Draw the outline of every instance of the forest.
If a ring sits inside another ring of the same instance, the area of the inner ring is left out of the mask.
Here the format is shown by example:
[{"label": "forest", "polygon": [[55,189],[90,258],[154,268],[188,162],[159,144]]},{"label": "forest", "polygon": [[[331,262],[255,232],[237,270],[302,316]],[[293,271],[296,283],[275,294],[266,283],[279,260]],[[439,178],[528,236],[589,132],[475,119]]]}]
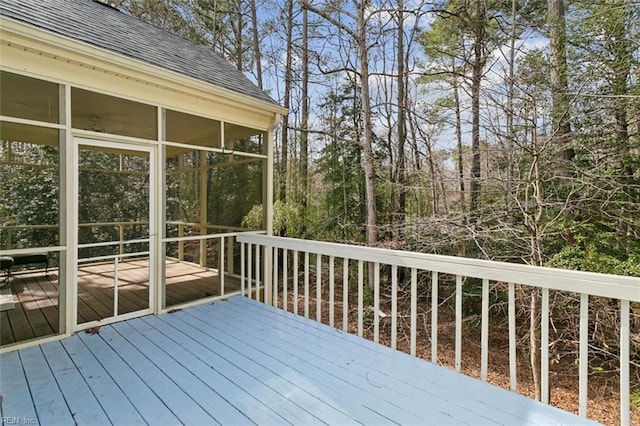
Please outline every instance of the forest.
[{"label": "forest", "polygon": [[[218,0],[112,0],[108,3],[134,16],[213,49],[289,110],[275,134],[274,235],[296,237],[640,277],[640,2],[629,0]],[[577,295],[554,293],[551,302],[553,360],[559,381],[575,372],[577,345]],[[616,381],[618,308],[599,298],[590,305],[590,316],[599,320],[589,342],[598,375],[606,388]],[[518,290],[519,344],[529,356],[533,398],[540,399],[536,376],[539,349],[540,293]],[[634,330],[632,339],[632,403],[638,405],[640,376],[640,340]],[[504,287],[493,286],[491,310],[498,327],[505,326]],[[472,319],[479,302],[479,283],[468,282],[464,297],[465,313]],[[244,226],[260,229],[261,206],[257,206],[243,219]],[[615,423],[599,405],[600,421]],[[615,396],[597,391],[604,401],[616,401]],[[633,304],[634,329],[640,318]],[[566,407],[559,392],[554,403]]]},{"label": "forest", "polygon": [[640,2],[627,0],[481,0],[358,0],[326,1],[304,0],[118,0],[109,4],[155,25],[210,47],[243,72],[289,111],[276,134],[275,234],[286,236],[347,242],[634,276],[640,276],[640,38]]}]

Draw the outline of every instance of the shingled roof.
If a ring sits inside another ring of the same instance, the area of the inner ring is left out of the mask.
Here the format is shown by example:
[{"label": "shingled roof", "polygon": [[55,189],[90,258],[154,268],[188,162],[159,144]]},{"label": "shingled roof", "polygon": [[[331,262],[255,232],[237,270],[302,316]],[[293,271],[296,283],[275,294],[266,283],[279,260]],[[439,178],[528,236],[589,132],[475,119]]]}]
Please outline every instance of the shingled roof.
[{"label": "shingled roof", "polygon": [[209,83],[272,104],[276,104],[270,97],[251,82],[247,77],[209,49],[125,14],[109,6],[94,0],[0,0],[0,15],[21,22],[145,62],[152,65]]}]

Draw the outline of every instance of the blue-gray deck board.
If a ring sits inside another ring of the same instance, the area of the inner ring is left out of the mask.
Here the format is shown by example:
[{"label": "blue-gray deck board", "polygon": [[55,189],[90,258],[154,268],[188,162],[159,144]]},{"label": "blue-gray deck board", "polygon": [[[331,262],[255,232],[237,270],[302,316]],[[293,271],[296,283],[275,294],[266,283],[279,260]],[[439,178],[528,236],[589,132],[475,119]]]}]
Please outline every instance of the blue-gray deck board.
[{"label": "blue-gray deck board", "polygon": [[1,408],[3,418],[34,418],[41,424],[265,424],[530,424],[589,424],[587,420],[318,323],[241,297],[233,297],[228,300],[185,309],[174,313],[143,317],[102,327],[99,334],[79,333],[67,339],[0,355],[0,391],[4,399]]}]

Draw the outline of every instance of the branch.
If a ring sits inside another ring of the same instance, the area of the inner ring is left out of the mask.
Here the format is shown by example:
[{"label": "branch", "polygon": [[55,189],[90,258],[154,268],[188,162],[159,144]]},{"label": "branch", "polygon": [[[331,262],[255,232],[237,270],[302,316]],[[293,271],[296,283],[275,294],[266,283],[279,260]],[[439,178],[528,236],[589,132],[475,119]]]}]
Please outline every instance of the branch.
[{"label": "branch", "polygon": [[358,34],[346,25],[343,23],[337,20],[333,17],[327,13],[315,7],[310,5],[309,3],[305,1],[302,6],[305,9],[312,12],[321,17],[335,26],[348,34],[355,40],[359,40]]}]

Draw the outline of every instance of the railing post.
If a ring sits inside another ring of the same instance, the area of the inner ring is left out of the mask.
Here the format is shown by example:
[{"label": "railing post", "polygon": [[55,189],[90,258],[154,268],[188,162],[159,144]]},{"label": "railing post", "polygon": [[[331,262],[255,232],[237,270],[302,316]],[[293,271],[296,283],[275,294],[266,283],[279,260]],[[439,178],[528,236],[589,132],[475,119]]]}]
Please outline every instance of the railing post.
[{"label": "railing post", "polygon": [[272,265],[273,269],[273,294],[272,305],[277,308],[278,306],[278,299],[279,289],[278,278],[279,280],[278,274],[279,252],[278,248],[274,247],[272,250],[273,254],[273,261]]},{"label": "railing post", "polygon": [[363,290],[364,292],[363,285],[363,278],[364,280],[363,274],[364,264],[362,260],[358,260],[358,299],[357,322],[358,336],[362,337],[363,335]]},{"label": "railing post", "polygon": [[515,283],[508,283],[508,307],[509,351],[509,360],[510,382],[510,390],[514,392],[517,391],[517,369],[516,346],[516,321],[515,298]]},{"label": "railing post", "polygon": [[[266,255],[268,251],[267,246],[263,246],[256,244],[255,247],[255,283],[256,293],[255,300],[261,301],[260,278],[260,250],[264,247],[265,253],[264,258],[264,262],[267,262],[269,260]],[[262,267],[264,268],[262,279],[263,277],[263,286],[265,294],[264,302],[269,305],[269,300],[267,292],[267,282],[269,281],[269,277],[267,273],[266,265]]]},{"label": "railing post", "polygon": [[335,260],[334,256],[330,256],[329,261],[329,324],[332,328],[334,326],[335,316]]},{"label": "railing post", "polygon": [[411,272],[411,302],[410,333],[410,353],[413,357],[416,355],[417,337],[417,269],[412,267]]},{"label": "railing post", "polygon": [[310,271],[309,263],[310,259],[309,258],[309,252],[305,250],[304,259],[304,314],[305,318],[309,318],[309,301],[310,297],[309,292],[310,291],[309,284],[309,269]]},{"label": "railing post", "polygon": [[253,298],[253,284],[252,280],[253,256],[253,244],[248,242],[247,247],[247,287],[249,300]]},{"label": "railing post", "polygon": [[218,271],[220,287],[220,295],[225,295],[225,269],[224,265],[225,255],[225,245],[224,243],[225,237],[220,237],[220,243],[219,264]]},{"label": "railing post", "polygon": [[[178,260],[183,262],[184,258],[184,241],[179,241],[178,244]],[[178,237],[184,237],[184,225],[179,223],[178,228]]]},{"label": "railing post", "polygon": [[455,322],[456,320],[455,329],[455,371],[460,372],[461,370],[462,346],[462,307],[463,285],[463,277],[460,275],[456,275],[456,286],[455,309]]},{"label": "railing post", "polygon": [[[199,265],[202,267],[206,267],[207,263],[207,240],[203,239],[201,239],[199,243]],[[201,235],[206,235],[206,228],[202,227],[201,228]]]},{"label": "railing post", "polygon": [[264,299],[266,304],[269,304],[268,300],[271,300],[271,295],[274,288],[274,284],[270,277],[272,277],[270,268],[273,268],[273,264],[272,259],[275,248],[274,246],[270,246],[264,245],[264,260],[263,264],[264,272],[264,285],[265,297]]},{"label": "railing post", "polygon": [[487,381],[488,377],[488,357],[489,335],[489,279],[483,279],[482,284],[482,302],[481,325],[481,380]]},{"label": "railing post", "polygon": [[234,250],[234,237],[228,237],[227,240],[227,247],[226,251],[227,255],[227,265],[226,270],[233,274],[235,273]]},{"label": "railing post", "polygon": [[288,253],[288,249],[283,249],[282,261],[283,267],[283,275],[282,279],[283,283],[282,294],[282,303],[284,311],[288,311]]},{"label": "railing post", "polygon": [[621,426],[628,426],[631,424],[630,411],[630,338],[629,334],[630,330],[630,302],[627,300],[621,300],[620,303],[620,422]]},{"label": "railing post", "polygon": [[121,243],[120,242],[119,249],[119,254],[124,254],[124,244],[122,243],[124,240],[125,235],[124,234],[124,224],[121,223],[118,225],[119,229],[119,239]]},{"label": "railing post", "polygon": [[118,307],[119,299],[118,301],[119,275],[119,257],[115,255],[114,260],[114,311],[114,316],[115,318],[118,314]]},{"label": "railing post", "polygon": [[579,415],[583,417],[587,417],[588,389],[588,318],[589,298],[588,294],[582,293],[580,295],[580,314],[579,347]]},{"label": "railing post", "polygon": [[541,317],[541,402],[549,404],[549,288],[542,288]]},{"label": "railing post", "polygon": [[322,255],[318,254],[316,256],[316,321],[322,322],[321,314],[322,292],[321,272],[322,260]]},{"label": "railing post", "polygon": [[374,310],[373,314],[374,326],[374,342],[379,343],[379,335],[380,327],[379,325],[380,319],[380,265],[377,261],[374,264]]},{"label": "railing post", "polygon": [[348,325],[349,303],[349,287],[348,283],[349,275],[349,259],[343,257],[343,286],[342,290],[343,296],[343,311],[342,328],[344,331],[348,331]]},{"label": "railing post", "polygon": [[438,307],[439,273],[436,271],[432,271],[432,289],[431,321],[431,362],[437,364],[438,360]]},{"label": "railing post", "polygon": [[241,282],[241,294],[242,296],[246,296],[245,289],[245,278],[246,280],[245,271],[245,243],[241,241],[240,246],[240,254],[241,260],[240,258],[241,266],[240,264],[241,272],[240,270]]},{"label": "railing post", "polygon": [[299,253],[297,249],[293,253],[293,310],[294,314],[298,314],[299,308],[298,310],[299,294],[299,281]]},{"label": "railing post", "polygon": [[397,265],[392,265],[391,274],[392,282],[391,297],[392,295],[391,316],[391,347],[396,350],[397,347],[397,312],[398,294],[397,296],[398,288],[398,269]]}]

